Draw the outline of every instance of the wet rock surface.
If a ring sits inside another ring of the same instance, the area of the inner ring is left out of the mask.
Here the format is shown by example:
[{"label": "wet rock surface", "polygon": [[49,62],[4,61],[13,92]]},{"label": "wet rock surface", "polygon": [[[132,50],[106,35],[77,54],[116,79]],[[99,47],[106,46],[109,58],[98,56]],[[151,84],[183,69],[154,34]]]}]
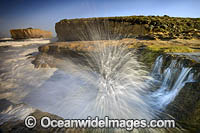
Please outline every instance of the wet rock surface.
[{"label": "wet rock surface", "polygon": [[37,122],[37,125],[33,128],[27,128],[25,125],[24,120],[11,120],[6,122],[1,125],[0,126],[0,132],[5,133],[20,133],[18,132],[23,133],[32,133],[39,132],[37,133],[46,132],[44,133],[53,132],[65,132],[68,130],[65,128],[43,128],[40,124],[40,119],[43,117],[47,116],[52,119],[58,119],[56,120],[63,119],[57,116],[46,112],[41,112],[43,111],[36,110],[35,112],[30,114],[30,115],[35,117]]},{"label": "wet rock surface", "polygon": [[[27,128],[23,119],[18,118],[18,116],[9,117],[11,118],[7,120],[2,124],[3,123],[1,123],[0,128],[0,132],[3,133],[22,133],[22,132],[26,133],[43,132],[63,132],[67,130],[65,127],[65,129],[61,128],[43,128],[40,124],[40,119],[43,117],[47,116],[51,119],[57,119],[55,120],[62,119],[62,118],[52,114],[35,109],[33,109],[33,112],[28,115],[33,116],[36,118],[37,123],[35,127],[33,128]],[[15,104],[5,99],[0,99],[0,104],[5,106],[1,106],[0,111],[1,111],[0,116],[1,122],[3,121],[4,121],[3,116],[2,114],[8,110],[10,110],[16,107],[20,106],[20,104]],[[27,106],[28,105],[22,105],[25,107],[27,107]],[[16,110],[16,112],[19,111],[21,110]],[[12,112],[11,110],[10,114],[10,116]],[[30,108],[32,107],[28,107],[29,109]]]},{"label": "wet rock surface", "polygon": [[[200,41],[198,40],[187,40],[177,39],[168,41],[150,40],[144,40],[132,39],[126,38],[128,39],[116,40],[111,40],[91,41],[80,41],[62,42],[58,42],[52,43],[45,45],[39,47],[39,52],[51,55],[58,55],[76,57],[80,57],[80,55],[87,54],[87,52],[97,52],[98,50],[96,46],[100,47],[104,47],[112,45],[113,46],[122,45],[126,45],[128,49],[132,50],[133,49],[137,49],[138,51],[139,60],[145,63],[150,68],[151,68],[156,58],[160,55],[166,53],[192,53],[189,55],[193,55],[192,52],[200,52],[200,50],[198,49],[194,49],[195,46],[195,48],[200,47]],[[199,57],[197,53],[196,56],[191,56],[192,58],[199,59]]]},{"label": "wet rock surface", "polygon": [[194,82],[192,83],[186,83],[186,85],[184,86],[176,97],[174,101],[167,107],[166,112],[167,112],[174,117],[175,117],[178,123],[181,124],[182,127],[194,132],[196,132],[200,131],[200,83],[198,82]]}]

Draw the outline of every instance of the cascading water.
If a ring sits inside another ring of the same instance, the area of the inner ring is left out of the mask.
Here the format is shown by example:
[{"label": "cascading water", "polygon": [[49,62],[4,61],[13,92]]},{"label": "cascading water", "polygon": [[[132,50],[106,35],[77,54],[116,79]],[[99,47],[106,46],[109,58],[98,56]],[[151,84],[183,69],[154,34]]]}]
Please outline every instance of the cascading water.
[{"label": "cascading water", "polygon": [[153,68],[152,73],[154,77],[157,75],[159,75],[160,77],[161,73],[161,69],[163,61],[163,57],[161,56],[159,56],[156,60]]},{"label": "cascading water", "polygon": [[[183,62],[177,62],[177,60],[172,60],[170,65],[169,66],[169,67],[164,70],[163,74],[159,73],[157,72],[159,71],[152,71],[151,75],[156,78],[157,78],[158,73],[160,77],[163,77],[160,80],[162,84],[161,84],[160,88],[151,94],[151,97],[156,98],[153,100],[159,101],[157,105],[158,108],[163,110],[168,104],[172,102],[181,89],[184,87],[185,83],[194,81],[193,80],[193,73],[191,73],[192,68],[184,67],[182,63]],[[162,66],[162,56],[159,56],[156,61],[154,68],[155,69],[160,71]]]}]

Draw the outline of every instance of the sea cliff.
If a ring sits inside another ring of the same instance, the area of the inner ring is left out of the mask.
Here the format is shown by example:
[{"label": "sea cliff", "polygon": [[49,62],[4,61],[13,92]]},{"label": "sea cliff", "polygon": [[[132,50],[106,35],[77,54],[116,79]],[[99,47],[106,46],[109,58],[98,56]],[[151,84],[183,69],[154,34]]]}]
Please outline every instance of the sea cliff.
[{"label": "sea cliff", "polygon": [[55,30],[57,34],[58,39],[61,41],[68,41],[89,40],[101,40],[114,39],[129,38],[152,39],[159,39],[163,40],[174,39],[191,39],[195,38],[200,39],[200,18],[188,18],[172,17],[166,16],[137,16],[115,17],[110,17],[92,18],[70,19],[64,19],[59,22],[57,22],[55,26]]}]

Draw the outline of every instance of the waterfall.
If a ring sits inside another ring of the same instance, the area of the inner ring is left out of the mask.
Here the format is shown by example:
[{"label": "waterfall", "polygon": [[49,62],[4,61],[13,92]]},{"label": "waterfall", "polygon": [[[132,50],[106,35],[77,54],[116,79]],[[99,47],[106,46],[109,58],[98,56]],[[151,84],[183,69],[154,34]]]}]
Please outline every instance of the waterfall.
[{"label": "waterfall", "polygon": [[[184,67],[181,61],[173,60],[171,62],[169,66],[169,67],[166,68],[163,73],[161,73],[161,69],[163,62],[163,57],[161,56],[159,56],[156,60],[153,70],[151,74],[156,80],[158,76],[159,73],[159,77],[163,77],[160,79],[161,85],[156,91],[154,91],[151,95],[157,103],[157,108],[161,109],[165,109],[166,106],[173,101],[183,87],[184,87],[185,83],[189,82],[193,82],[193,73],[191,73],[192,68],[186,67]],[[158,102],[156,101],[160,101]]]},{"label": "waterfall", "polygon": [[161,69],[163,62],[163,56],[162,55],[158,57],[157,58],[154,65],[152,72],[152,74],[151,75],[155,77],[157,78],[155,79],[159,79],[161,75]]}]

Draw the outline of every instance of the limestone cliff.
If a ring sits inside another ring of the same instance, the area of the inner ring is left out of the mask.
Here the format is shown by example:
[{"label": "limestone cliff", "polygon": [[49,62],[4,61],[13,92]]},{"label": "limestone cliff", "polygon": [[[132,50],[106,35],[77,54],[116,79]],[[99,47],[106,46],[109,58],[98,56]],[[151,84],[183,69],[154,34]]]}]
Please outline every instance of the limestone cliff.
[{"label": "limestone cliff", "polygon": [[10,32],[12,38],[15,39],[21,39],[36,38],[51,38],[52,36],[52,32],[38,29],[26,28],[28,29],[11,29]]},{"label": "limestone cliff", "polygon": [[159,17],[161,16],[128,16],[126,17],[111,17],[93,18],[71,19],[66,19],[62,20],[55,25],[55,29],[58,37],[60,41],[64,41],[85,40],[99,40],[112,39],[129,38],[133,38],[137,37],[145,39],[174,39],[176,38],[185,39],[200,38],[200,18],[182,18],[165,16]]}]

